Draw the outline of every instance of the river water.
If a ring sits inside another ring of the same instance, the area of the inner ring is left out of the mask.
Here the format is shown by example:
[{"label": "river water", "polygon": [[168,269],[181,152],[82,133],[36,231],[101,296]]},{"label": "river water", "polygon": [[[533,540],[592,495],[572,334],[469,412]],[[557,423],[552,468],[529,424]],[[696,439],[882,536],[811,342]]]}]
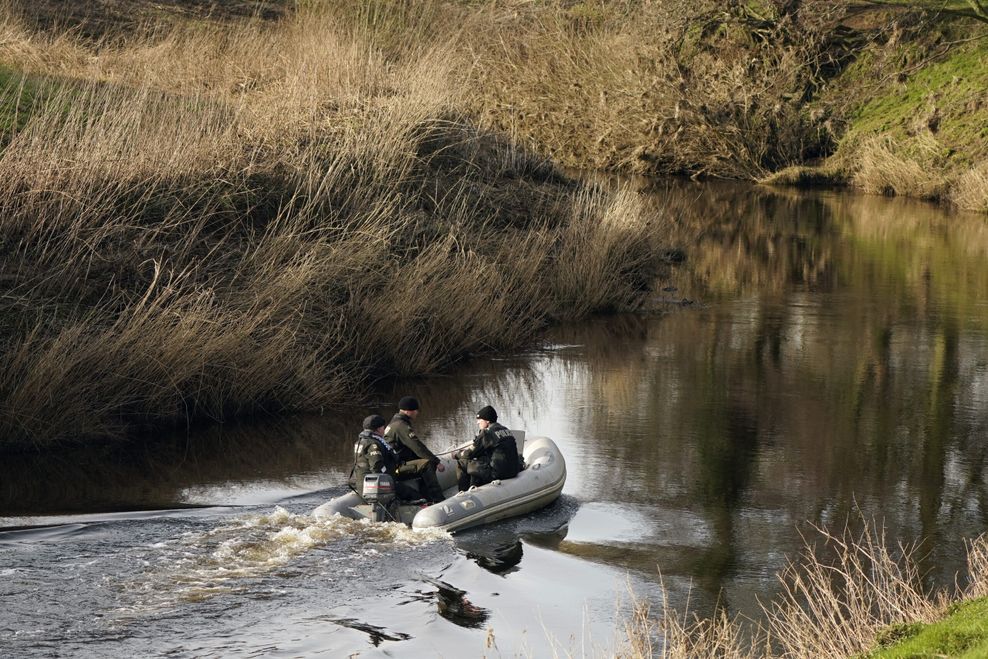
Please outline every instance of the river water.
[{"label": "river water", "polygon": [[[552,329],[530,350],[505,358],[474,360],[441,377],[383,387],[366,407],[318,416],[196,430],[134,450],[110,446],[40,459],[36,456],[5,457],[0,479],[0,656],[402,656],[605,656],[619,648],[631,598],[649,599],[658,608],[664,588],[673,606],[706,614],[718,604],[752,617],[778,592],[777,572],[799,553],[814,524],[833,529],[866,517],[883,523],[890,538],[923,542],[923,565],[931,584],[950,584],[963,565],[964,541],[988,529],[988,224],[983,217],[951,215],[923,204],[830,192],[800,194],[731,186],[678,185],[641,191],[672,233],[698,234],[684,264],[673,268],[647,311]],[[492,403],[508,426],[554,437],[567,459],[568,478],[562,499],[543,512],[455,536],[311,517],[315,506],[344,491],[353,437],[364,414],[389,413],[400,394],[416,394],[424,405],[417,426],[435,450],[470,437],[475,409]]]}]

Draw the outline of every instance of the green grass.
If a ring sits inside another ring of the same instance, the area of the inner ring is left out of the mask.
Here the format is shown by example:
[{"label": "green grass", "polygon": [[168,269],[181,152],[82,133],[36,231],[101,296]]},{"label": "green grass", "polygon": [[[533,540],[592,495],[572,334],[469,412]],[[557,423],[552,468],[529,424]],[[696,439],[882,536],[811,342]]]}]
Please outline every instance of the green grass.
[{"label": "green grass", "polygon": [[940,621],[930,624],[918,624],[897,626],[888,630],[883,638],[887,646],[866,655],[870,659],[922,659],[938,657],[948,657],[970,659],[988,657],[988,597],[957,604],[952,608],[950,615]]},{"label": "green grass", "polygon": [[988,156],[988,104],[983,103],[983,93],[988,84],[988,68],[983,65],[988,59],[988,42],[976,41],[958,46],[954,51],[925,65],[920,64],[929,54],[923,53],[915,44],[903,50],[898,59],[904,71],[917,67],[900,82],[893,78],[879,93],[863,104],[852,114],[845,140],[852,143],[870,135],[889,134],[908,152],[910,141],[917,131],[917,120],[925,121],[936,113],[940,117],[934,133],[944,149],[959,165]]},{"label": "green grass", "polygon": [[30,110],[39,94],[39,81],[16,70],[0,64],[0,136],[5,136],[23,128],[30,114]]}]

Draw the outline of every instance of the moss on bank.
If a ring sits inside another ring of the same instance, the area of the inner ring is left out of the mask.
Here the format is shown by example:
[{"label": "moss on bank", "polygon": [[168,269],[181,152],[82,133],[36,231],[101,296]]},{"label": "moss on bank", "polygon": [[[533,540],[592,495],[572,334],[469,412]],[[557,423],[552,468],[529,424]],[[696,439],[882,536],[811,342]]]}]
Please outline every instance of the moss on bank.
[{"label": "moss on bank", "polygon": [[889,627],[878,640],[881,648],[863,656],[869,659],[916,659],[928,657],[948,657],[958,659],[978,659],[988,656],[988,597],[954,604],[948,615],[941,620],[929,624],[917,623]]},{"label": "moss on bank", "polygon": [[841,96],[846,113],[839,145],[826,167],[866,191],[949,201],[974,210],[988,210],[988,188],[982,188],[970,174],[988,165],[988,100],[983,92],[988,86],[988,71],[982,63],[988,59],[988,47],[983,28],[957,19],[913,26],[912,32],[881,45],[871,45],[845,74],[834,81],[819,103],[832,103]]}]

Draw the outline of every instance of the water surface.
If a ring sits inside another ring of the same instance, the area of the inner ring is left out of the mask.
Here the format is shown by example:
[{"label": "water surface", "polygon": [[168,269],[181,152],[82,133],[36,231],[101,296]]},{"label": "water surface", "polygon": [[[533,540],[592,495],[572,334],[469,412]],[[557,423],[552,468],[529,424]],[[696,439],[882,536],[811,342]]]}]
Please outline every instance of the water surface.
[{"label": "water surface", "polygon": [[[4,459],[0,495],[0,654],[52,656],[497,656],[607,653],[619,643],[630,592],[659,604],[662,581],[674,605],[709,612],[717,603],[752,617],[778,591],[776,573],[799,552],[812,524],[835,528],[864,516],[883,522],[891,538],[922,542],[930,583],[950,584],[963,563],[963,542],[988,528],[988,223],[981,217],[951,215],[923,204],[834,193],[798,194],[731,186],[643,187],[641,193],[667,221],[665,231],[702,236],[644,313],[612,316],[550,330],[539,346],[506,358],[474,360],[441,377],[383,388],[367,407],[318,416],[199,430],[134,451],[114,446],[42,459],[29,455]],[[471,435],[475,409],[492,403],[507,425],[555,438],[566,456],[569,475],[562,500],[543,512],[454,536],[310,517],[314,506],[344,491],[353,438],[364,414],[393,412],[392,402],[409,392],[424,403],[418,428],[437,450]]]}]

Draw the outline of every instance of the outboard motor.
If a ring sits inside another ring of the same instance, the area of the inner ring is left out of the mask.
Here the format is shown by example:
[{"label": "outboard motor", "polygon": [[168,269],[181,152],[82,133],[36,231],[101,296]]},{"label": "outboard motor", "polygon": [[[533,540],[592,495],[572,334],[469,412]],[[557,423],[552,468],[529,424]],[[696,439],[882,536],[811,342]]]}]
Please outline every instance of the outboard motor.
[{"label": "outboard motor", "polygon": [[372,521],[381,522],[389,519],[394,520],[394,516],[388,511],[395,498],[395,481],[389,474],[381,474],[373,473],[364,475],[363,490],[363,498],[371,507],[373,514]]}]

